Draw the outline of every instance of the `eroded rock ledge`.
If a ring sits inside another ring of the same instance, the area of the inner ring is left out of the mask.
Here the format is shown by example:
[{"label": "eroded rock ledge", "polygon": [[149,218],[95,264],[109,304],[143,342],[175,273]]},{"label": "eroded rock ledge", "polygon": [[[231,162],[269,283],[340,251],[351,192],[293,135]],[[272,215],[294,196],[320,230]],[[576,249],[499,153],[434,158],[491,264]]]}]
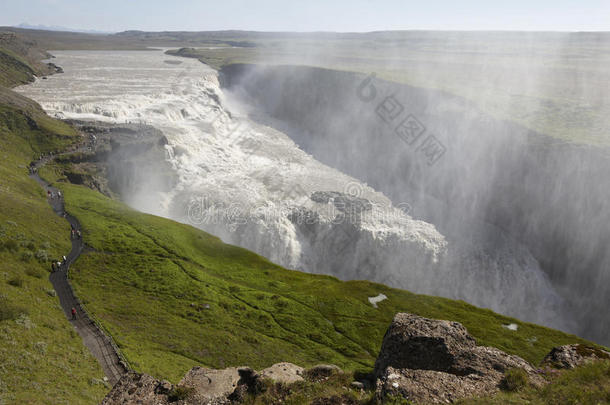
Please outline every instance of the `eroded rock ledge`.
[{"label": "eroded rock ledge", "polygon": [[[541,386],[547,383],[540,371],[523,359],[492,347],[477,346],[475,340],[461,323],[442,320],[434,320],[407,313],[397,313],[384,337],[381,349],[372,374],[361,382],[353,382],[351,387],[374,389],[377,402],[384,403],[388,398],[402,397],[414,403],[451,403],[467,397],[493,395],[502,388],[507,370],[522,369],[527,375],[529,384]],[[124,376],[102,402],[103,405],[133,404],[240,404],[248,395],[261,393],[265,385],[263,380],[268,379],[285,384],[291,384],[302,381],[323,382],[333,374],[343,373],[338,367],[331,365],[320,365],[307,370],[290,363],[279,363],[258,372],[246,367],[235,367],[219,370],[195,367],[188,372],[177,386],[144,374],[132,373]],[[602,359],[610,359],[610,353],[603,350],[577,345],[568,345],[554,348],[541,363],[541,367],[572,368],[587,362]]]}]

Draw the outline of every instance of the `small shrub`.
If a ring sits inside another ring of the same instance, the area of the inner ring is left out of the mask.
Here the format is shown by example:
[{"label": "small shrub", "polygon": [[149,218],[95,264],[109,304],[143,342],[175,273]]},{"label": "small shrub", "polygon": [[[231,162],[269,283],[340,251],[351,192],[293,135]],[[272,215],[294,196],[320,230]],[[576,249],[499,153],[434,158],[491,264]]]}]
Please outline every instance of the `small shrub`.
[{"label": "small shrub", "polygon": [[46,241],[41,244],[41,249],[47,250],[50,249],[51,245],[49,241]]},{"label": "small shrub", "polygon": [[401,396],[393,395],[389,395],[384,398],[383,404],[388,405],[412,405],[413,403],[405,398]]},{"label": "small shrub", "polygon": [[527,386],[528,382],[528,376],[524,369],[517,368],[514,368],[506,370],[504,377],[501,382],[501,386],[504,390],[512,392],[518,391]]},{"label": "small shrub", "polygon": [[8,281],[9,286],[10,285],[16,287],[22,287],[24,283],[24,281],[21,277],[17,276],[12,278]]},{"label": "small shrub", "polygon": [[172,389],[168,395],[168,399],[170,402],[174,402],[188,399],[192,394],[194,390],[194,389],[190,387],[181,386],[177,386]]},{"label": "small shrub", "polygon": [[102,379],[92,378],[91,378],[89,382],[90,387],[91,386],[100,385],[105,387],[109,389],[112,388],[108,382]]},{"label": "small shrub", "polygon": [[[360,403],[353,395],[349,394],[343,394],[341,395],[333,395],[329,397],[316,398],[311,404],[314,405],[333,405],[337,404],[346,405],[357,405]],[[399,404],[409,404],[409,402],[399,402]]]},{"label": "small shrub", "polygon": [[34,344],[35,348],[41,355],[45,355],[47,351],[47,345],[46,343],[41,341]]},{"label": "small shrub", "polygon": [[25,270],[25,274],[32,277],[37,278],[42,278],[43,274],[38,268],[33,267],[29,267]]},{"label": "small shrub", "polygon": [[22,308],[18,307],[12,304],[6,299],[0,299],[0,321],[13,320],[17,319],[27,311]]},{"label": "small shrub", "polygon": [[29,242],[24,243],[24,247],[30,251],[34,251],[36,248],[35,244],[31,241],[27,241]]},{"label": "small shrub", "polygon": [[31,261],[32,260],[34,256],[32,252],[30,251],[24,251],[23,253],[22,251],[21,257],[20,257],[22,261],[27,262]]},{"label": "small shrub", "polygon": [[32,322],[27,314],[23,313],[21,313],[15,321],[17,324],[22,326],[26,329],[31,329],[35,327],[36,325]]},{"label": "small shrub", "polygon": [[47,251],[43,249],[39,249],[35,254],[36,259],[40,262],[43,263],[48,262],[49,260],[48,252]]},{"label": "small shrub", "polygon": [[1,243],[3,251],[4,250],[6,250],[10,252],[15,253],[18,251],[19,247],[17,241],[16,241],[12,239],[8,239]]},{"label": "small shrub", "polygon": [[600,349],[593,347],[579,344],[574,347],[577,353],[584,357],[596,357],[602,359],[610,360],[610,355]]},{"label": "small shrub", "polygon": [[282,309],[287,307],[288,306],[288,302],[283,300],[276,300],[274,304],[278,309]]}]

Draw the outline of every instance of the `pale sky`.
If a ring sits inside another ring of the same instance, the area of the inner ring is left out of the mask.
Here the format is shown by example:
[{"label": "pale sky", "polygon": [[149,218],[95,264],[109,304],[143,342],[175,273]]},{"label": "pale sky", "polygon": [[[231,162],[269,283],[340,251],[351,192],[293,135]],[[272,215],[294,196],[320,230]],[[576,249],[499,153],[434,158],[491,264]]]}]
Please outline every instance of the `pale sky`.
[{"label": "pale sky", "polygon": [[105,31],[121,31],[132,29],[152,31],[173,30],[197,31],[235,29],[265,31],[325,31],[362,32],[378,30],[404,30],[419,29],[442,30],[522,30],[545,31],[610,31],[610,0],[518,0],[504,1],[482,0],[341,0],[337,1],[307,0],[300,1],[272,0],[247,1],[241,0],[164,0],[0,0],[0,25],[16,25],[21,23]]}]

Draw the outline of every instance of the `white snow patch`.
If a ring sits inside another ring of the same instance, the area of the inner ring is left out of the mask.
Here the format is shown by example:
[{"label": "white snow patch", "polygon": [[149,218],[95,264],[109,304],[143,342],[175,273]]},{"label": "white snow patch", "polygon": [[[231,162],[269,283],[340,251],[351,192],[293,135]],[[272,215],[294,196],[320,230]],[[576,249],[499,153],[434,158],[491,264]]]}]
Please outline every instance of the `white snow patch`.
[{"label": "white snow patch", "polygon": [[501,325],[505,328],[514,331],[518,330],[518,325],[513,323],[506,325]]},{"label": "white snow patch", "polygon": [[374,297],[369,297],[368,300],[372,305],[373,307],[377,308],[377,303],[387,299],[387,296],[383,295],[385,294],[380,293],[380,294]]}]

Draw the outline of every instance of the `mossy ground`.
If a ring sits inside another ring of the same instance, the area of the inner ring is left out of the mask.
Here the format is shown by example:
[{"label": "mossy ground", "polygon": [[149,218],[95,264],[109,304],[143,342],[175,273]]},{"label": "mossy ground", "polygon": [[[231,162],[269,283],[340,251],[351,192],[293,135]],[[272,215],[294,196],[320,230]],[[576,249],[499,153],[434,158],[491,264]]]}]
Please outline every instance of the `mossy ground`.
[{"label": "mossy ground", "polygon": [[0,107],[0,307],[0,404],[89,404],[99,402],[108,390],[101,380],[104,375],[97,362],[83,345],[80,337],[66,320],[48,277],[49,259],[59,257],[70,250],[69,224],[54,214],[47,201],[43,191],[36,182],[28,178],[27,164],[41,152],[62,148],[76,140],[74,132],[63,123],[46,118],[38,120],[18,109],[5,105]]}]

